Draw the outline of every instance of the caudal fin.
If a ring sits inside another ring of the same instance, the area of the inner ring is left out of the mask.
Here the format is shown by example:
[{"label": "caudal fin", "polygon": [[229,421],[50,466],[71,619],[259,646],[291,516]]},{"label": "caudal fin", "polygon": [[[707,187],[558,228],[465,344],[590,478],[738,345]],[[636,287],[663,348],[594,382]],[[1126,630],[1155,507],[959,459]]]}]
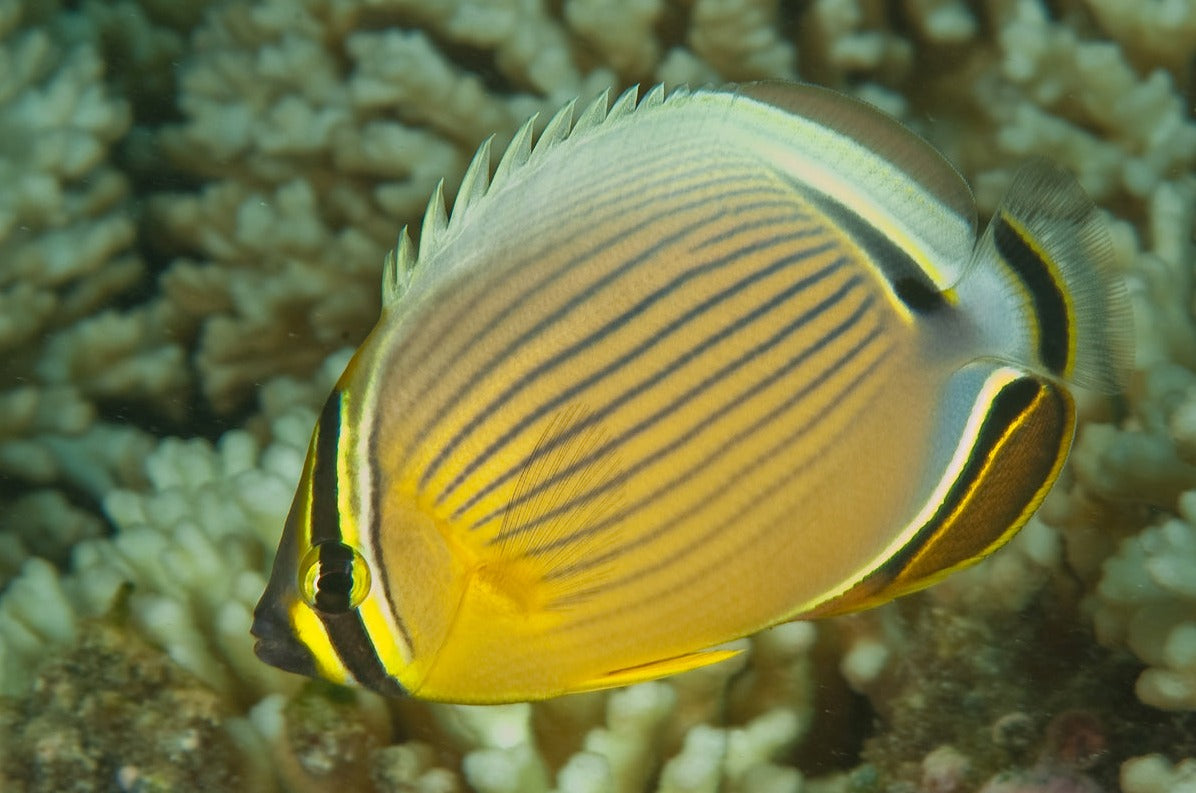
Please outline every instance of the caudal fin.
[{"label": "caudal fin", "polygon": [[1104,219],[1071,173],[1045,160],[1033,160],[1020,169],[976,251],[977,258],[995,255],[1029,322],[1029,352],[1038,367],[1056,377],[1106,394],[1121,391],[1132,362],[1131,314],[1125,287],[1113,264],[1113,250]]}]

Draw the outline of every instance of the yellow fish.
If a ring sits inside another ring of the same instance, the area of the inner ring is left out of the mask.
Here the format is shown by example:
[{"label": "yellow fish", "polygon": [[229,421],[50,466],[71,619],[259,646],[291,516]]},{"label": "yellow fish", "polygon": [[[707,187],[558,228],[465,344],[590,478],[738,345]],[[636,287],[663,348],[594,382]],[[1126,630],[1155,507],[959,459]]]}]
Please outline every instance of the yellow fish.
[{"label": "yellow fish", "polygon": [[977,235],[973,194],[958,173],[923,140],[868,105],[808,84],[760,83],[715,90],[626,92],[611,105],[603,95],[573,119],[573,104],[558,112],[533,145],[531,121],[518,132],[490,178],[489,142],[476,153],[449,217],[439,189],[430,201],[416,250],[405,231],[385,267],[382,317],[350,363],[319,417],[267,590],[254,612],[259,658],[290,671],[432,700],[479,703],[529,700],[638,682],[715,662],[734,654],[716,646],[784,621],[851,612],[921,588],[999,548],[1030,517],[1059,473],[1072,439],[1076,412],[1068,383],[1113,393],[1128,367],[1128,309],[1101,217],[1071,175],[1042,161],[1023,168],[985,233]]}]

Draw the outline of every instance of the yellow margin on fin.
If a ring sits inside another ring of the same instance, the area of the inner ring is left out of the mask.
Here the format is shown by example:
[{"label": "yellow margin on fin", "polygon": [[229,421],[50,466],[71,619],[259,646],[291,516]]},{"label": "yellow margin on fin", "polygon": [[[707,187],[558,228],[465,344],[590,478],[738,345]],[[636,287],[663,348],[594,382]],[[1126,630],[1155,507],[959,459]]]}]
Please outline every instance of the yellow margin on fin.
[{"label": "yellow margin on fin", "polygon": [[581,689],[588,690],[623,686],[672,675],[724,661],[742,653],[741,648],[732,650],[704,650],[613,671],[581,684]]},{"label": "yellow margin on fin", "polygon": [[[1075,430],[1075,404],[1069,392],[1051,380],[1002,366],[991,374],[979,394],[993,393],[992,399],[976,399],[974,404],[990,406],[1012,386],[1031,381],[1036,389],[1033,396],[1010,422],[985,447],[980,445],[983,424],[965,434],[966,445],[960,445],[952,459],[960,459],[965,465],[951,467],[928,502],[936,511],[909,523],[916,531],[903,531],[896,543],[877,556],[878,563],[839,592],[792,615],[793,620],[835,616],[870,608],[932,585],[953,572],[971,566],[1004,545],[1031,518],[1058,477],[1067,455]],[[1014,484],[1016,513],[993,518],[990,514],[993,500],[1002,501],[1009,492],[1009,481],[996,491],[990,484],[994,473],[1003,469],[1030,474]],[[1025,445],[1025,434],[1041,439],[1053,426],[1052,443],[1030,460],[1017,454]],[[969,428],[977,417],[991,415],[972,411]],[[1040,407],[1051,399],[1057,410]],[[998,387],[994,392],[988,386],[995,382]]]}]

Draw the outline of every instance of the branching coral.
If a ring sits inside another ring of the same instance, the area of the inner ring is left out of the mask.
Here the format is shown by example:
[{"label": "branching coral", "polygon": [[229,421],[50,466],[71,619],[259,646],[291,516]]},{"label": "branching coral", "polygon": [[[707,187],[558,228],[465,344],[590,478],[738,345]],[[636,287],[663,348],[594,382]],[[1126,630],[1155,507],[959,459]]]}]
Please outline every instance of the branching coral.
[{"label": "branching coral", "polygon": [[[254,384],[273,375],[310,373],[330,350],[362,339],[378,309],[381,261],[403,222],[416,220],[438,179],[458,175],[472,150],[490,133],[507,134],[527,115],[583,90],[584,85],[553,65],[566,51],[559,31],[540,14],[467,3],[427,19],[431,34],[450,34],[469,46],[494,48],[490,54],[511,84],[558,92],[546,101],[521,92],[508,97],[487,89],[480,78],[438,51],[428,32],[392,27],[417,12],[414,3],[351,4],[313,0],[302,3],[267,2],[253,6],[230,5],[214,11],[196,35],[197,55],[182,69],[180,106],[186,121],[163,129],[158,143],[176,165],[212,180],[200,193],[159,197],[153,214],[198,260],[180,259],[162,279],[166,300],[199,329],[197,364],[206,396],[218,411],[239,406]],[[528,39],[521,44],[510,37],[517,31]]]},{"label": "branching coral", "polygon": [[1046,10],[1031,0],[1019,0],[998,34],[1003,57],[1002,74],[1018,91],[986,95],[986,105],[1002,127],[996,138],[1004,155],[1043,154],[1072,168],[1095,200],[1107,199],[1118,189],[1139,197],[1149,196],[1167,175],[1173,175],[1196,162],[1196,127],[1175,90],[1175,77],[1163,68],[1152,69],[1142,78],[1116,42],[1083,40],[1073,28],[1046,20]]},{"label": "branching coral", "polygon": [[[176,785],[171,770],[132,750],[140,730],[157,730],[160,759],[198,735],[215,751],[179,760],[199,763],[225,789],[425,791],[587,791],[976,789],[990,779],[1036,780],[1054,728],[1073,712],[1095,714],[1108,749],[1094,764],[1065,773],[1142,793],[1191,785],[1191,710],[1196,709],[1196,528],[1196,330],[1193,287],[1196,143],[1186,59],[1196,48],[1196,12],[1181,2],[880,0],[562,0],[358,0],[24,3],[0,0],[0,236],[0,570],[0,780],[17,791],[74,772],[81,787]],[[294,679],[252,657],[248,612],[260,592],[319,403],[377,314],[382,257],[443,176],[450,195],[473,148],[491,134],[500,148],[523,117],[635,82],[697,83],[800,76],[853,92],[900,116],[950,154],[990,211],[1022,157],[1045,154],[1071,167],[1110,214],[1115,250],[1134,302],[1137,373],[1120,399],[1081,398],[1081,431],[1068,469],[1032,524],[992,561],[898,605],[821,625],[786,625],[754,638],[741,661],[634,688],[500,710],[394,703]],[[112,741],[89,742],[69,710],[77,706],[115,726]],[[122,684],[129,669],[152,670],[153,692]]]},{"label": "branching coral", "polygon": [[1186,760],[1174,765],[1161,755],[1155,754],[1135,759],[1126,763],[1121,772],[1121,789],[1126,793],[1191,793],[1196,790],[1196,761]]},{"label": "branching coral", "polygon": [[[0,4],[0,192],[0,474],[37,489],[0,497],[0,529],[10,562],[0,565],[0,582],[6,580],[16,559],[28,550],[59,559],[76,539],[97,534],[101,526],[79,502],[97,503],[107,488],[141,481],[140,470],[130,459],[144,454],[150,440],[132,428],[97,420],[96,400],[170,397],[182,386],[180,349],[145,329],[160,318],[151,313],[120,313],[109,305],[143,279],[146,267],[134,245],[136,231],[128,178],[108,159],[114,146],[130,127],[129,106],[104,85],[105,66],[95,45],[72,37],[70,18],[57,13],[56,4],[41,4],[36,11],[16,1]],[[35,540],[31,529],[52,521],[63,527]],[[58,548],[49,547],[46,537],[60,537]],[[33,506],[46,508],[43,518],[31,514]]]},{"label": "branching coral", "polygon": [[1102,581],[1097,592],[1099,603],[1095,616],[1098,635],[1104,643],[1125,645],[1150,666],[1138,679],[1137,692],[1142,701],[1158,707],[1189,710],[1196,709],[1196,594],[1191,573],[1196,557],[1196,492],[1189,491],[1179,498],[1179,516],[1167,519],[1126,540],[1116,555],[1106,562]]}]

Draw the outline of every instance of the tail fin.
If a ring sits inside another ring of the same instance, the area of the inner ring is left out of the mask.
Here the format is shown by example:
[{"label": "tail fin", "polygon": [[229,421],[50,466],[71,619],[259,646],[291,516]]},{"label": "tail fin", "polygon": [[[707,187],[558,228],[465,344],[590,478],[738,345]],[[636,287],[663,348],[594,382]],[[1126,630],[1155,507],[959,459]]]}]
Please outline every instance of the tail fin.
[{"label": "tail fin", "polygon": [[1030,353],[1042,369],[1056,377],[1106,394],[1122,390],[1132,361],[1131,316],[1125,286],[1113,266],[1113,248],[1103,218],[1071,173],[1044,160],[1033,160],[1020,169],[976,251],[975,257],[996,256],[1006,279],[1023,305],[1031,326]]}]

